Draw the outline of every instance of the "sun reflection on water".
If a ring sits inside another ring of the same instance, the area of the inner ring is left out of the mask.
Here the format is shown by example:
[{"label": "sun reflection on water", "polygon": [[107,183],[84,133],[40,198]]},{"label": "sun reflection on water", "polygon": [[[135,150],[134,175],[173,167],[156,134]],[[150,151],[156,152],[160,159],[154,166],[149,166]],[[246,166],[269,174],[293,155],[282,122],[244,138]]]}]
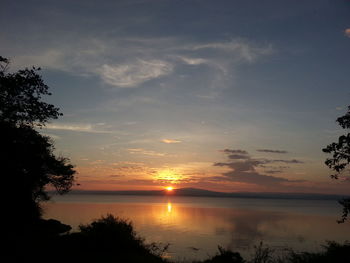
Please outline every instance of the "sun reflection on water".
[{"label": "sun reflection on water", "polygon": [[169,200],[167,204],[167,209],[168,213],[171,213],[172,211],[172,204]]},{"label": "sun reflection on water", "polygon": [[[132,220],[136,231],[149,242],[155,242],[172,243],[166,257],[175,259],[180,256],[193,260],[206,259],[209,253],[215,254],[219,244],[245,250],[262,240],[266,240],[266,244],[276,245],[282,242],[288,244],[294,249],[306,249],[311,250],[319,247],[326,238],[342,242],[348,238],[350,230],[348,226],[334,224],[336,217],[332,213],[326,214],[309,213],[315,206],[315,201],[302,201],[295,202],[295,209],[302,205],[308,208],[307,212],[290,212],[286,213],[281,204],[291,205],[290,201],[241,200],[227,199],[191,198],[179,197],[167,194],[162,197],[129,196],[125,197],[117,196],[93,196],[95,201],[91,202],[85,201],[81,195],[71,196],[71,201],[51,203],[47,203],[45,207],[45,218],[54,218],[72,226],[74,230],[78,232],[80,224],[88,224],[93,220],[109,213],[124,218]],[[215,202],[216,207],[210,206],[203,201]],[[328,205],[320,201],[318,205],[327,209]],[[269,204],[268,209],[261,209],[262,204]],[[195,252],[192,247],[201,249]],[[220,207],[224,203],[226,207]],[[249,205],[249,209],[245,208]]]}]

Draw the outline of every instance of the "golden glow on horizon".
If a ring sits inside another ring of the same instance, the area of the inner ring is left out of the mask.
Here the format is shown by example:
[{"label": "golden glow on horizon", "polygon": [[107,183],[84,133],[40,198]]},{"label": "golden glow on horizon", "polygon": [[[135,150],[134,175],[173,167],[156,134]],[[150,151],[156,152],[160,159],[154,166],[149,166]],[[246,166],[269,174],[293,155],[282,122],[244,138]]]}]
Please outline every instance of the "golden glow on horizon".
[{"label": "golden glow on horizon", "polygon": [[167,170],[162,170],[158,172],[156,176],[156,180],[162,181],[166,183],[173,184],[179,183],[179,180],[183,177],[174,171],[169,169],[165,169]]},{"label": "golden glow on horizon", "polygon": [[168,186],[167,188],[166,186],[166,190],[170,192],[171,190],[172,192],[173,188],[172,186]]}]

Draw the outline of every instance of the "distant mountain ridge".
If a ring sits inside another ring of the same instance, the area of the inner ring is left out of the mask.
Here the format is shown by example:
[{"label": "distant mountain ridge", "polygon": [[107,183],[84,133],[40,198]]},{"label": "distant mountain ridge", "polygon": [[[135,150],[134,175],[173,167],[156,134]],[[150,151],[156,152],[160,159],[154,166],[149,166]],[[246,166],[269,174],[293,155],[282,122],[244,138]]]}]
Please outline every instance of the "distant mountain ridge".
[{"label": "distant mountain ridge", "polygon": [[204,197],[215,197],[238,198],[249,198],[272,199],[295,199],[318,200],[337,200],[349,197],[343,195],[325,194],[303,193],[270,193],[248,192],[233,192],[229,193],[223,192],[219,192],[202,189],[194,188],[181,188],[177,189],[173,189],[171,192],[166,190],[135,190],[113,191],[104,191],[82,190],[74,190],[69,194],[84,194],[107,195],[134,195],[157,196],[162,196],[166,195],[173,196],[181,196]]}]

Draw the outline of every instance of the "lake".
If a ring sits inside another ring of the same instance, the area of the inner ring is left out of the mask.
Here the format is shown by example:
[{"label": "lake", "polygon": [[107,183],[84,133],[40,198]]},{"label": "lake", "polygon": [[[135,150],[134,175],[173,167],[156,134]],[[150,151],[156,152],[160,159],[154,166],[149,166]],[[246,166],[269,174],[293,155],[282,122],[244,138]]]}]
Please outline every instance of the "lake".
[{"label": "lake", "polygon": [[336,222],[341,214],[341,208],[335,200],[299,200],[277,199],[231,198],[160,196],[87,195],[79,194],[70,194],[68,195],[55,197],[44,206],[45,218],[53,218],[70,225],[77,231],[79,224],[86,224],[105,215],[110,214],[131,220],[136,230],[147,242],[170,243],[168,251],[164,257],[176,260],[185,260],[204,259],[216,254],[218,245],[238,251],[245,257],[251,255],[254,245],[258,245],[262,241],[279,252],[288,247],[298,251],[317,251],[321,249],[320,245],[325,244],[326,239],[342,242],[350,238],[350,223],[340,224]]}]

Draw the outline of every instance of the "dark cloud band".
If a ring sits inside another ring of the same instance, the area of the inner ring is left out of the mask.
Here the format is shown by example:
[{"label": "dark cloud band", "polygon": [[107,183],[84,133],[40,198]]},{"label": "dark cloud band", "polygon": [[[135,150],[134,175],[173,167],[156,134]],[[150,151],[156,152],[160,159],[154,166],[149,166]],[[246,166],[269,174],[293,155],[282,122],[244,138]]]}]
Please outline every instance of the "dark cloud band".
[{"label": "dark cloud band", "polygon": [[264,149],[257,149],[256,151],[261,152],[270,153],[285,154],[289,152],[284,150],[280,150]]}]

